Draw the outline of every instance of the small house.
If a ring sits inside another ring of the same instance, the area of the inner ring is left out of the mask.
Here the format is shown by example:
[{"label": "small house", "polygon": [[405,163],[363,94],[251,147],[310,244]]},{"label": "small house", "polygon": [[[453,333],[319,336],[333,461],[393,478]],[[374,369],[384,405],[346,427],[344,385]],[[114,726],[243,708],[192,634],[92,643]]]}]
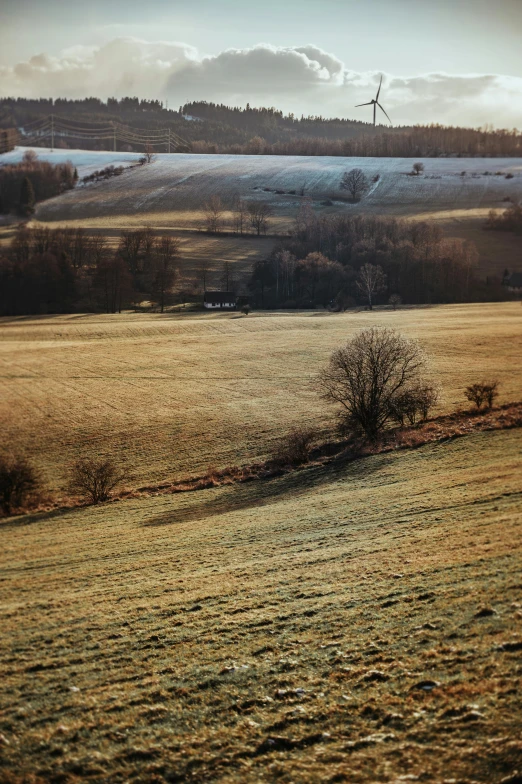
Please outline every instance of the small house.
[{"label": "small house", "polygon": [[204,294],[204,307],[210,309],[236,309],[237,303],[237,298],[235,294],[231,292],[221,291],[206,291]]}]

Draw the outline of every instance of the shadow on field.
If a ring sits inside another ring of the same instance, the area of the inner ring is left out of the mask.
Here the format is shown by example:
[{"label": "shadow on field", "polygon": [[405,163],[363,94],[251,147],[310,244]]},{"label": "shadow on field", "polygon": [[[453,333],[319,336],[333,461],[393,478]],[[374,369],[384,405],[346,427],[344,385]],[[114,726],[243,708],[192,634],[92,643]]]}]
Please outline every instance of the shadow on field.
[{"label": "shadow on field", "polygon": [[343,480],[359,480],[367,478],[380,471],[388,461],[389,455],[379,455],[364,459],[348,461],[344,458],[340,458],[325,466],[313,466],[292,472],[281,477],[269,479],[257,479],[223,487],[200,490],[185,494],[191,499],[183,506],[153,518],[143,523],[143,527],[153,527],[199,520],[245,509],[271,505],[284,498],[290,499],[308,493],[324,485]]},{"label": "shadow on field", "polygon": [[76,507],[64,507],[55,509],[48,511],[35,512],[23,514],[18,514],[15,516],[4,519],[0,519],[0,531],[9,529],[25,527],[37,523],[45,521],[50,521],[56,518],[61,518],[66,512],[68,515],[85,512],[86,507],[83,505]]}]

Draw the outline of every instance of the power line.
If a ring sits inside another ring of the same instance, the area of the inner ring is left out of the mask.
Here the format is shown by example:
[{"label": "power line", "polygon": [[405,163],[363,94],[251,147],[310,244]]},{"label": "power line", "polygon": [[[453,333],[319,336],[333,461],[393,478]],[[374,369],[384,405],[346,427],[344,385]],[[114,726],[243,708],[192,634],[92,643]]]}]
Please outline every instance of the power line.
[{"label": "power line", "polygon": [[20,146],[29,146],[31,141],[51,138],[51,148],[54,148],[56,138],[62,139],[68,138],[77,142],[112,140],[114,152],[117,148],[117,142],[158,149],[165,148],[169,153],[183,147],[189,146],[185,140],[169,128],[148,130],[144,129],[135,129],[115,121],[107,125],[96,124],[78,120],[63,119],[53,114],[39,120],[28,123],[18,129],[21,136]]}]

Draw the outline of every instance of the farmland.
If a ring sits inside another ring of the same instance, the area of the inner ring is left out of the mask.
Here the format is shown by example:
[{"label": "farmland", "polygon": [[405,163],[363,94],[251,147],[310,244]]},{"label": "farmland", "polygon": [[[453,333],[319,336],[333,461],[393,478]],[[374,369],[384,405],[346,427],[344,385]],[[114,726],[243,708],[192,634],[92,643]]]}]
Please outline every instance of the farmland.
[{"label": "farmland", "polygon": [[[288,232],[304,195],[311,200],[313,208],[327,215],[333,212],[361,212],[436,221],[447,235],[473,240],[480,250],[479,275],[500,274],[505,267],[518,268],[520,255],[519,241],[516,237],[485,234],[481,226],[490,209],[504,209],[508,198],[515,202],[522,198],[522,164],[519,159],[444,158],[424,159],[424,175],[410,176],[412,159],[388,158],[345,158],[327,157],[160,154],[151,165],[131,168],[120,177],[78,188],[40,205],[36,214],[36,220],[57,225],[82,226],[114,235],[120,229],[148,225],[160,230],[187,233],[191,238],[205,227],[203,205],[210,196],[218,194],[227,206],[235,196],[268,202],[273,211],[269,233],[283,235]],[[130,153],[97,153],[69,150],[53,151],[37,150],[39,156],[58,162],[69,159],[78,167],[80,176],[110,164],[129,166],[140,156]],[[343,172],[352,167],[361,168],[371,182],[370,192],[358,205],[350,204],[338,186]],[[253,237],[249,240],[252,254],[261,257],[267,248]],[[21,158],[23,148],[2,157],[5,162]],[[185,266],[192,267],[188,257]]]},{"label": "farmland", "polygon": [[314,423],[320,429],[331,428],[332,413],[320,399],[312,381],[332,350],[361,328],[375,323],[394,327],[419,340],[431,359],[433,374],[444,390],[438,412],[451,411],[465,403],[462,393],[464,385],[484,376],[498,377],[502,385],[500,403],[519,399],[522,380],[519,358],[522,348],[522,316],[520,303],[432,307],[339,314],[322,312],[272,314],[262,312],[245,317],[237,313],[201,315],[140,314],[68,316],[1,320],[0,336],[1,391],[0,414],[7,441],[30,453],[45,473],[53,491],[63,487],[67,467],[78,453],[116,455],[130,463],[136,485],[204,473],[210,464],[218,468],[265,458],[282,432],[301,422]]},{"label": "farmland", "polygon": [[[375,324],[392,327],[418,340],[430,359],[430,374],[443,390],[435,415],[464,407],[463,386],[488,377],[500,380],[500,404],[521,400],[522,309],[519,302],[399,308],[357,312],[149,313],[4,318],[0,320],[0,419],[4,444],[32,459],[60,507],[1,520],[0,640],[0,783],[5,784],[100,782],[303,782],[442,782],[516,784],[522,764],[520,683],[522,437],[520,429],[480,432],[348,462],[338,459],[267,479],[178,494],[155,494],[153,486],[265,459],[292,426],[306,424],[325,440],[334,431],[334,413],[319,396],[314,378],[332,350],[360,329]],[[127,497],[98,506],[71,507],[67,484],[71,462],[88,455],[113,459],[128,467]],[[241,265],[252,251],[248,238],[194,236],[190,251],[196,265],[211,254],[215,266],[226,243],[243,243],[234,260]],[[118,217],[99,230],[114,232]]]}]

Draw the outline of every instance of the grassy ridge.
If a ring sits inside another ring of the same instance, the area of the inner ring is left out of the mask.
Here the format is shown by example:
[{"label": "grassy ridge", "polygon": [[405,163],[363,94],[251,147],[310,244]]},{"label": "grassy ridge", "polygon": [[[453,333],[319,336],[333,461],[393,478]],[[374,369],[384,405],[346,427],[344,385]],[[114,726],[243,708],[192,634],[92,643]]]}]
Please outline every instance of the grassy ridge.
[{"label": "grassy ridge", "polygon": [[[35,781],[355,781],[397,781],[407,775],[429,780],[497,782],[521,764],[520,707],[517,690],[522,592],[520,578],[520,502],[521,434],[517,431],[476,434],[448,444],[428,445],[414,452],[381,454],[350,465],[315,468],[264,483],[220,488],[199,493],[141,499],[58,515],[16,518],[0,527],[5,566],[1,590],[3,769],[5,782],[31,772]],[[441,684],[426,692],[418,685],[427,679]]]}]

